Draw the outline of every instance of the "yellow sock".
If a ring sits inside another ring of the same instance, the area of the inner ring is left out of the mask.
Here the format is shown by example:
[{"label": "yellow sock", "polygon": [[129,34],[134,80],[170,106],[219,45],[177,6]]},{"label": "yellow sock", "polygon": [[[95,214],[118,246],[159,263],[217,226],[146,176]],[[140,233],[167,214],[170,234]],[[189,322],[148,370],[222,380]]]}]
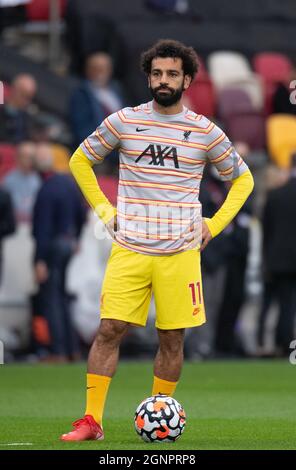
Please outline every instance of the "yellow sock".
[{"label": "yellow sock", "polygon": [[159,377],[154,376],[154,380],[153,384],[152,395],[162,394],[170,396],[173,396],[174,393],[178,382],[173,382],[158,378]]},{"label": "yellow sock", "polygon": [[87,401],[85,415],[89,415],[93,416],[94,420],[98,423],[102,425],[102,419],[104,410],[105,402],[111,380],[111,377],[92,374],[87,374]]}]

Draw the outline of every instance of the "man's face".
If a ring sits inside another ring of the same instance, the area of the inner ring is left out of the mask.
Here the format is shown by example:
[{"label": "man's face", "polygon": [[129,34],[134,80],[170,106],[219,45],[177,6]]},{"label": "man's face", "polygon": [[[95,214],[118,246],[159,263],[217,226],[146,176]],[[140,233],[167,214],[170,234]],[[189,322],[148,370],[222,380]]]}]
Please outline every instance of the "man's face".
[{"label": "man's face", "polygon": [[29,76],[25,75],[17,78],[14,83],[12,89],[12,99],[15,106],[19,109],[26,109],[30,105],[33,100],[37,90],[37,86],[35,80]]},{"label": "man's face", "polygon": [[28,172],[32,171],[33,167],[36,149],[35,144],[28,142],[24,142],[18,146],[17,159],[18,163],[18,167],[24,172]]},{"label": "man's face", "polygon": [[149,88],[154,99],[160,106],[168,107],[177,103],[181,98],[184,90],[185,90],[189,87],[191,80],[190,76],[184,74],[182,66],[182,60],[179,58],[162,58],[158,57],[152,60],[151,68],[151,72],[148,78],[148,82]]},{"label": "man's face", "polygon": [[89,80],[93,82],[99,86],[104,87],[109,83],[112,77],[113,68],[111,58],[107,54],[103,53],[97,53],[90,57],[88,60],[86,68],[86,75]]},{"label": "man's face", "polygon": [[45,173],[49,172],[53,170],[53,156],[52,151],[50,145],[49,145],[45,143],[42,143],[36,146],[35,163],[36,170],[40,172],[41,173]]}]

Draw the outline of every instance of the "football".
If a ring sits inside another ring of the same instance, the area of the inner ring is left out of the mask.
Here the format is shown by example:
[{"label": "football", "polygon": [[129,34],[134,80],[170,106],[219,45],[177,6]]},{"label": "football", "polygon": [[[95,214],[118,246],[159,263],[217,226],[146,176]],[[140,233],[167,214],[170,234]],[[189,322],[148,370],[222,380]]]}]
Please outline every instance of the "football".
[{"label": "football", "polygon": [[146,399],[140,403],[136,410],[134,420],[136,432],[146,442],[174,442],[180,437],[184,430],[186,422],[186,418],[184,410],[178,401],[171,397],[164,395],[155,395]]}]

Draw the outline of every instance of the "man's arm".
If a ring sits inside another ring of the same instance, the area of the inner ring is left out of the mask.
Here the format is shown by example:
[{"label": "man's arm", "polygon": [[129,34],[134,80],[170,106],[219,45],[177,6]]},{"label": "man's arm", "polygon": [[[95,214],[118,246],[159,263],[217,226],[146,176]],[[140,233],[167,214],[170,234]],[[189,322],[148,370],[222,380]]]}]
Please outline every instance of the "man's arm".
[{"label": "man's arm", "polygon": [[69,166],[72,173],[84,196],[88,203],[106,225],[116,214],[116,210],[106,197],[100,188],[94,172],[92,168],[94,163],[87,158],[80,146],[75,152],[71,158]]},{"label": "man's arm", "polygon": [[76,181],[90,206],[107,226],[113,225],[113,220],[116,215],[116,210],[106,197],[100,188],[92,166],[97,163],[101,163],[108,154],[119,145],[120,137],[118,130],[120,124],[117,113],[114,114],[105,119],[101,125],[87,138],[83,142],[70,159],[70,169]]},{"label": "man's arm", "polygon": [[254,182],[252,175],[247,166],[235,149],[228,138],[218,126],[214,126],[209,135],[209,142],[207,150],[208,161],[215,166],[222,180],[231,182],[231,187],[226,199],[221,207],[211,219],[204,219],[203,230],[203,243],[201,249],[203,249],[210,239],[218,235],[233,219],[237,214],[253,190]]},{"label": "man's arm", "polygon": [[214,237],[218,235],[233,219],[237,214],[242,207],[254,188],[254,182],[253,177],[249,169],[241,175],[233,180],[232,181],[232,185],[225,201],[220,208],[211,219],[204,219],[209,229],[211,236]]}]

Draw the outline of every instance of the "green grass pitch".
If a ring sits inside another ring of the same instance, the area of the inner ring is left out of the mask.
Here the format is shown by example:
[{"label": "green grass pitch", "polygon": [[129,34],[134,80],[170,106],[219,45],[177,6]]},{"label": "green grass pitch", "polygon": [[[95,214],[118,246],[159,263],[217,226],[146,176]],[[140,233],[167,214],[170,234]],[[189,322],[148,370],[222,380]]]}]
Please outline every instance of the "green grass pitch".
[{"label": "green grass pitch", "polygon": [[[185,364],[182,375],[175,397],[183,406],[187,414],[187,423],[184,433],[176,443],[152,444],[143,443],[133,429],[133,414],[140,401],[150,395],[152,379],[152,362],[120,362],[116,375],[111,384],[104,419],[105,440],[101,442],[63,443],[59,441],[59,435],[71,429],[71,422],[83,415],[85,399],[85,365],[54,366],[36,365],[0,365],[0,449],[67,449],[93,449],[97,450],[142,449],[198,450],[205,449],[296,449],[296,412],[295,401],[296,379],[296,366],[290,365],[288,361],[212,362]],[[15,443],[31,445],[10,445]]]}]

